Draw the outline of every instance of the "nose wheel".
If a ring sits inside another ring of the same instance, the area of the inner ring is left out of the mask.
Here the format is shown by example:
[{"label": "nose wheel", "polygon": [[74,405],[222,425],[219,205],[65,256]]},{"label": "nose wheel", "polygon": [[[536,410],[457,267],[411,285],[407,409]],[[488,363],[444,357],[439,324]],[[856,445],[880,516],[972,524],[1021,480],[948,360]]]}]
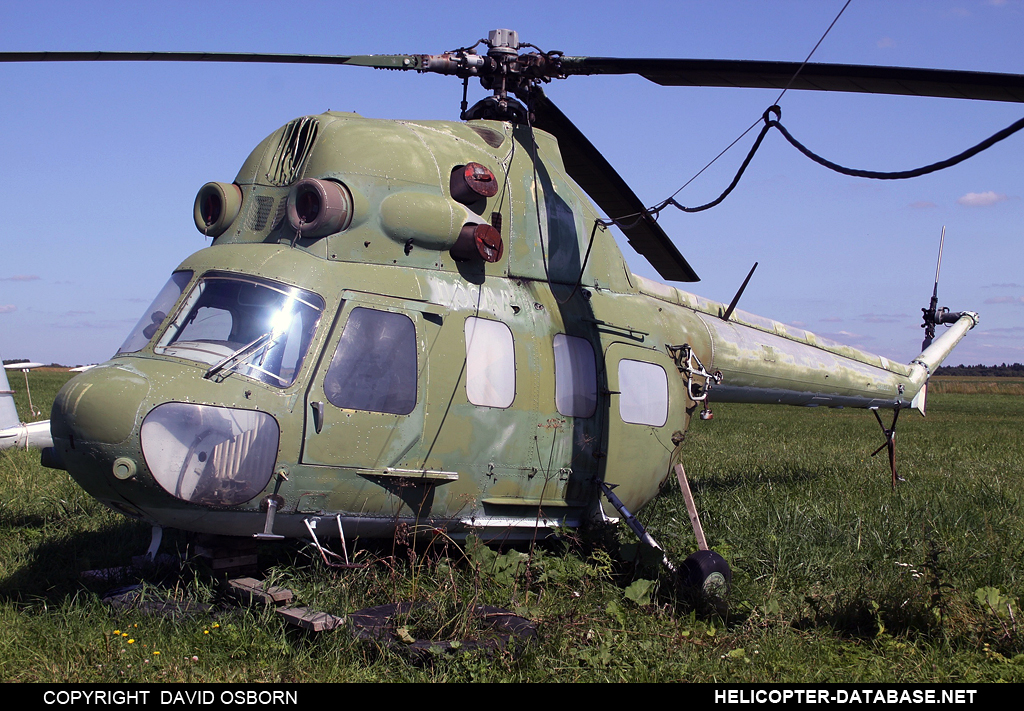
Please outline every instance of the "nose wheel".
[{"label": "nose wheel", "polygon": [[713,600],[724,600],[728,592],[732,576],[731,570],[723,557],[713,550],[698,550],[687,558],[679,570],[679,580],[682,586],[699,593],[705,598]]}]

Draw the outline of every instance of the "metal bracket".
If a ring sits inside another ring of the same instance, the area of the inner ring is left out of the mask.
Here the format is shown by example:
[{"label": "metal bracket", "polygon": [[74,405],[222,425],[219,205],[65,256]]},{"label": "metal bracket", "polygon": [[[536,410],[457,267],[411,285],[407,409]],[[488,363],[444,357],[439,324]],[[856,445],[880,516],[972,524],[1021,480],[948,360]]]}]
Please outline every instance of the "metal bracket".
[{"label": "metal bracket", "polygon": [[887,440],[875,450],[871,456],[873,457],[879,453],[882,449],[888,448],[889,460],[892,478],[892,487],[894,490],[898,481],[905,481],[903,478],[898,476],[896,470],[895,438],[896,432],[896,426],[900,410],[899,404],[894,408],[894,414],[891,426],[888,428],[885,427],[878,413],[877,408],[872,408],[873,413]]},{"label": "metal bracket", "polygon": [[148,560],[152,561],[156,561],[156,556],[162,541],[163,527],[155,524],[152,528],[150,545],[145,555]]},{"label": "metal bracket", "polygon": [[253,534],[253,537],[262,540],[280,540],[285,539],[283,535],[273,534],[273,529],[276,512],[280,506],[284,504],[284,498],[276,494],[270,494],[261,503],[261,507],[266,506],[266,516],[264,530],[262,533]]},{"label": "metal bracket", "polygon": [[[668,350],[679,370],[685,376],[688,395],[693,402],[703,402],[714,385],[719,384],[723,381],[723,375],[720,370],[713,373],[708,372],[693,351],[692,347],[688,343],[680,346],[667,346]],[[694,383],[694,375],[704,379],[703,384]]]}]

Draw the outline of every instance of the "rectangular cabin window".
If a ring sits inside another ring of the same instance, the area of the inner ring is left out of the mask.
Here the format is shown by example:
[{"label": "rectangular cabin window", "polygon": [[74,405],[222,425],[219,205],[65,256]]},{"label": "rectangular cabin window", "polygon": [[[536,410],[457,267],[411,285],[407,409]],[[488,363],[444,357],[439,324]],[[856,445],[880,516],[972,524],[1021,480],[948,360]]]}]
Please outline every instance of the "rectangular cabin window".
[{"label": "rectangular cabin window", "polygon": [[469,317],[465,323],[466,353],[466,391],[468,400],[473,404],[487,407],[508,408],[515,398],[515,362],[513,336],[508,326],[498,321]]},{"label": "rectangular cabin window", "polygon": [[586,339],[560,334],[554,336],[553,344],[555,367],[555,396],[556,408],[561,415],[575,417],[590,417],[596,412],[597,393],[596,362],[592,345]]},{"label": "rectangular cabin window", "polygon": [[352,310],[324,381],[324,392],[330,402],[340,408],[404,415],[410,413],[415,408],[417,393],[417,348],[414,323],[403,314],[360,307]]},{"label": "rectangular cabin window", "polygon": [[668,384],[666,372],[661,366],[641,361],[621,359],[618,366],[619,404],[620,416],[623,422],[661,427],[667,422],[668,408]]}]

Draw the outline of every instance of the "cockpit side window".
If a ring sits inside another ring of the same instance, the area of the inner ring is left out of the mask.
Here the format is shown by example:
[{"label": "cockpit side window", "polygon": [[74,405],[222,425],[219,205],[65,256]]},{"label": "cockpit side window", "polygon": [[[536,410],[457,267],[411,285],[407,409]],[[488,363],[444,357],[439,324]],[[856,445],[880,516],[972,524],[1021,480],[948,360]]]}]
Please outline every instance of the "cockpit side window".
[{"label": "cockpit side window", "polygon": [[132,353],[142,349],[160,329],[170,311],[193,276],[193,271],[180,271],[174,273],[154,300],[119,349],[116,354]]},{"label": "cockpit side window", "polygon": [[340,408],[404,415],[414,411],[417,395],[417,348],[415,326],[407,315],[361,307],[352,310],[324,381],[324,392],[330,402]]}]

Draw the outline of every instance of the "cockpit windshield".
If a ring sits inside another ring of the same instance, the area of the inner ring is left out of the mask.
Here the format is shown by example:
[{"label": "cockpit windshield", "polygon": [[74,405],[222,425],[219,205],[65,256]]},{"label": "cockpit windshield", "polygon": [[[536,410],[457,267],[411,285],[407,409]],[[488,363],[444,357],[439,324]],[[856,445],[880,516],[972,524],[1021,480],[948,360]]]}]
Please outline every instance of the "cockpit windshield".
[{"label": "cockpit windshield", "polygon": [[198,280],[186,298],[178,314],[154,348],[154,353],[185,358],[210,365],[206,377],[234,372],[278,387],[286,387],[294,382],[325,306],[322,297],[307,291],[255,277],[220,274],[207,274]]}]

